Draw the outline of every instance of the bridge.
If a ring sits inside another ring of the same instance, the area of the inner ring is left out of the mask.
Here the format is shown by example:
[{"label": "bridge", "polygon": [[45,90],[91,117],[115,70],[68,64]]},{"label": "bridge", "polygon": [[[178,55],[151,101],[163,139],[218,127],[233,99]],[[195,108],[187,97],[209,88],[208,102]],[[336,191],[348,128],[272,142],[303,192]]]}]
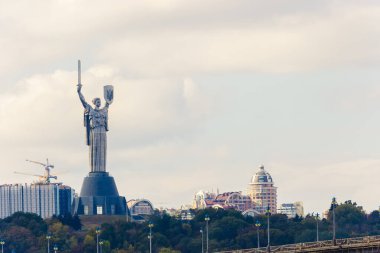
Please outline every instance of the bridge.
[{"label": "bridge", "polygon": [[[326,252],[336,253],[340,252],[349,253],[371,253],[380,252],[380,235],[376,236],[370,236],[353,238],[341,239],[337,239],[335,246],[331,240],[326,241],[312,242],[293,244],[286,245],[272,246],[270,248],[270,252],[283,253],[311,253],[315,252],[319,253]],[[269,251],[267,247],[262,248],[246,249],[238,250],[222,251],[218,253],[268,253]]]}]

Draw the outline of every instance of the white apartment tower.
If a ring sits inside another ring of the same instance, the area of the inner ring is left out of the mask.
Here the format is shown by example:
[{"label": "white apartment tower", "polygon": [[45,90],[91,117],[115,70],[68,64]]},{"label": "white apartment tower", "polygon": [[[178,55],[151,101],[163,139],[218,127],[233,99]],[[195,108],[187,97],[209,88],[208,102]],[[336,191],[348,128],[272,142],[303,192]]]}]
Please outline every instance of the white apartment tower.
[{"label": "white apartment tower", "polygon": [[74,191],[71,187],[63,185],[59,183],[51,183],[47,184],[16,184],[0,185],[0,219],[10,216],[16,212],[26,212],[38,214],[43,218],[48,218],[54,215],[58,215],[72,212],[71,211],[71,206],[74,195]]},{"label": "white apartment tower", "polygon": [[268,205],[272,214],[277,212],[277,187],[275,187],[271,175],[265,170],[263,164],[252,178],[249,184],[248,189],[248,194],[254,203],[256,210],[263,214],[267,211]]}]

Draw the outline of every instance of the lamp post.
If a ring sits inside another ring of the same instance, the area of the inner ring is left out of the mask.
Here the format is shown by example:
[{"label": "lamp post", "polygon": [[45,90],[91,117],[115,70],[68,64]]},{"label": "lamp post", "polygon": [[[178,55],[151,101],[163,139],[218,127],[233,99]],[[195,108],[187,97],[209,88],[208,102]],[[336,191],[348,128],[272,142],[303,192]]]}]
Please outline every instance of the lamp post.
[{"label": "lamp post", "polygon": [[206,253],[209,253],[209,237],[208,224],[210,220],[210,218],[207,214],[205,217],[206,225]]},{"label": "lamp post", "polygon": [[46,237],[48,243],[47,248],[47,252],[50,253],[50,243],[51,235],[49,232]]},{"label": "lamp post", "polygon": [[2,253],[4,253],[4,247],[5,241],[4,240],[0,240],[1,250]]},{"label": "lamp post", "polygon": [[100,253],[102,253],[102,247],[104,243],[104,242],[102,239],[99,243],[100,247]]},{"label": "lamp post", "polygon": [[259,250],[260,246],[260,243],[259,232],[261,224],[259,220],[257,220],[255,224],[255,225],[257,229],[257,247]]},{"label": "lamp post", "polygon": [[200,230],[202,243],[201,242],[202,247],[202,251],[200,252],[204,253],[204,238],[203,229]]},{"label": "lamp post", "polygon": [[316,241],[319,242],[319,213],[316,213],[316,228],[317,232],[316,237]]},{"label": "lamp post", "polygon": [[53,250],[54,248],[54,253],[57,253],[58,249],[58,247],[55,243]]},{"label": "lamp post", "polygon": [[267,236],[268,240],[267,247],[267,251],[270,252],[270,220],[271,212],[269,204],[268,203],[267,211],[266,209],[267,223]]},{"label": "lamp post", "polygon": [[99,253],[99,236],[101,232],[101,231],[100,227],[97,227],[95,233],[96,231],[97,244],[96,242],[97,246],[96,244],[97,253]]},{"label": "lamp post", "polygon": [[337,204],[336,199],[337,198],[333,197],[331,205],[332,209],[333,227],[333,244],[335,247],[336,243],[336,228],[335,213],[335,209]]},{"label": "lamp post", "polygon": [[149,237],[148,235],[150,248],[150,253],[152,253],[152,229],[154,225],[151,223],[150,222],[148,226],[149,228]]}]

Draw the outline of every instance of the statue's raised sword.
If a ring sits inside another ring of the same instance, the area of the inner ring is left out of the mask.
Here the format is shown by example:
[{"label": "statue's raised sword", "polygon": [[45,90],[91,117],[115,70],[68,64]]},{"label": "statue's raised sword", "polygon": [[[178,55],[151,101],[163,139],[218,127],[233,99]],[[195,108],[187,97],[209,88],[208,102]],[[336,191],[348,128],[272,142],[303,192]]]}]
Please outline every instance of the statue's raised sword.
[{"label": "statue's raised sword", "polygon": [[81,62],[82,61],[78,60],[78,86],[79,86],[83,85],[81,83]]}]

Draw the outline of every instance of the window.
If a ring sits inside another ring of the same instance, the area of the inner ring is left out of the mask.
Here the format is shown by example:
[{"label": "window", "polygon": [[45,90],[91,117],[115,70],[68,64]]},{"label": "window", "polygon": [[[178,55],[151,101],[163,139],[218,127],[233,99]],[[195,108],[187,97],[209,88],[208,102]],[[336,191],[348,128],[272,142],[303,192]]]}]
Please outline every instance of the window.
[{"label": "window", "polygon": [[103,207],[101,206],[97,206],[97,210],[96,208],[97,212],[95,212],[99,215],[102,215],[103,213]]},{"label": "window", "polygon": [[84,208],[84,215],[88,215],[88,213],[89,209],[87,205],[85,205]]}]

